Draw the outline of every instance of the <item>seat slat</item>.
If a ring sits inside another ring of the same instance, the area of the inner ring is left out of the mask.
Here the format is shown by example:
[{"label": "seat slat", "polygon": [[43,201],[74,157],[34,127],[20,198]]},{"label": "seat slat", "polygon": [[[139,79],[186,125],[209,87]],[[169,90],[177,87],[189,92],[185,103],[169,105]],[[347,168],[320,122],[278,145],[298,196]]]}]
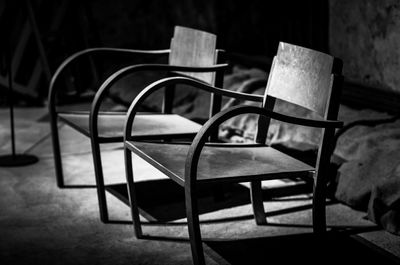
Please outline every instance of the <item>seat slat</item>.
[{"label": "seat slat", "polygon": [[[183,136],[191,135],[197,133],[201,126],[197,123],[176,114],[148,114],[144,115],[136,115],[132,131],[132,135],[135,137],[150,138],[154,136],[182,135]],[[123,133],[126,114],[100,114],[98,122],[99,134],[100,138],[110,138],[114,141],[123,141]],[[62,120],[89,137],[90,136],[89,129],[89,113],[60,113],[59,116]]]},{"label": "seat slat", "polygon": [[[205,146],[200,157],[197,178],[198,182],[211,182],[217,180],[221,180],[237,182],[260,179],[285,178],[293,175],[297,176],[302,173],[306,176],[309,172],[314,170],[314,168],[279,151],[271,147],[266,146],[248,147],[250,146],[238,147]],[[129,141],[125,143],[128,148],[151,164],[165,174],[173,179],[181,185],[184,185],[184,169],[186,157],[189,149],[189,145],[179,144],[163,144]]]}]

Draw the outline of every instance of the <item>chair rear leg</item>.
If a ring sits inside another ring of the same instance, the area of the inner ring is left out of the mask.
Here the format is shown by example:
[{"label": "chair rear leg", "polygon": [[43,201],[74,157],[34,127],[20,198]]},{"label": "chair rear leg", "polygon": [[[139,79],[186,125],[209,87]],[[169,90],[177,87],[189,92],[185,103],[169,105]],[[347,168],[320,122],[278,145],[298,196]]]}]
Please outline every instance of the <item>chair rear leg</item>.
[{"label": "chair rear leg", "polygon": [[63,172],[62,165],[62,161],[60,147],[59,135],[57,123],[57,118],[55,113],[54,112],[51,116],[50,122],[51,128],[52,141],[54,160],[55,165],[56,177],[57,186],[60,188],[64,188],[65,186]]},{"label": "chair rear leg", "polygon": [[313,222],[313,230],[315,234],[320,235],[324,234],[326,231],[326,208],[325,204],[326,194],[326,188],[325,181],[317,177],[314,178],[313,195],[313,206],[312,210]]},{"label": "chair rear leg", "polygon": [[107,205],[105,188],[103,172],[102,167],[101,154],[100,145],[97,138],[95,137],[91,137],[91,143],[93,159],[95,175],[96,184],[99,206],[100,218],[102,222],[106,223],[109,221]]},{"label": "chair rear leg", "polygon": [[313,226],[314,234],[320,235],[324,235],[326,232],[326,190],[327,180],[329,173],[329,167],[331,158],[334,148],[334,142],[335,128],[330,128],[328,129],[322,129],[321,147],[318,153],[317,162],[316,164],[317,166],[315,173],[310,173],[310,176],[313,177],[314,182],[313,189],[313,207],[312,211],[313,217]]},{"label": "chair rear leg", "polygon": [[266,215],[265,212],[263,204],[262,192],[261,181],[254,181],[250,182],[250,187],[251,201],[254,215],[255,219],[257,225],[262,225],[267,223]]},{"label": "chair rear leg", "polygon": [[198,208],[197,201],[195,197],[196,192],[192,190],[188,187],[185,187],[186,211],[188,223],[189,236],[193,260],[194,265],[201,265],[205,264],[205,260],[203,251],[201,235],[199,219],[199,213]]},{"label": "chair rear leg", "polygon": [[135,235],[139,239],[143,237],[139,213],[137,202],[135,185],[133,172],[132,165],[132,155],[131,151],[125,148],[124,149],[125,164],[125,168],[127,183],[131,212]]}]

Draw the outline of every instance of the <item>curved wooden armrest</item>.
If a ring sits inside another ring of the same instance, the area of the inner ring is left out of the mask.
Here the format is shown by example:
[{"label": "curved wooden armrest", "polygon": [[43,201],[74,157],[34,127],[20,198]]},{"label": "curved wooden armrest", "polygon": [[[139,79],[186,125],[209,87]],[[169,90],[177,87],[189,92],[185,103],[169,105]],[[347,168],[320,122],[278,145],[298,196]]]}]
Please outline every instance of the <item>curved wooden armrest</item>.
[{"label": "curved wooden armrest", "polygon": [[254,106],[245,106],[235,106],[222,111],[217,114],[206,122],[202,127],[195,137],[189,149],[185,166],[185,180],[190,186],[194,181],[196,179],[189,179],[196,177],[198,161],[202,150],[205,145],[207,140],[214,130],[218,129],[218,126],[230,118],[243,114],[257,114],[285,122],[306,126],[320,128],[336,128],[340,127],[344,124],[339,121],[321,120],[317,120],[301,118],[290,116],[267,110],[263,108]]},{"label": "curved wooden armrest", "polygon": [[276,120],[289,123],[303,126],[319,128],[340,128],[344,125],[342,121],[332,120],[321,120],[315,119],[301,118],[287,115],[271,111],[267,111],[263,114],[260,114],[269,117]]},{"label": "curved wooden armrest", "polygon": [[167,54],[171,51],[169,49],[159,50],[144,50],[126,49],[103,47],[97,48],[91,48],[80,51],[73,54],[63,61],[57,69],[51,79],[49,87],[49,95],[48,97],[49,107],[55,110],[54,101],[56,89],[55,90],[55,85],[59,77],[72,63],[85,56],[96,54],[124,54],[128,55],[137,54],[145,54],[152,55],[150,54],[158,55]]},{"label": "curved wooden armrest", "polygon": [[126,118],[124,134],[125,140],[130,140],[130,133],[132,130],[133,121],[137,111],[141,103],[150,95],[156,91],[166,86],[178,84],[182,84],[189,85],[195,88],[201,89],[208,92],[218,94],[223,96],[232,97],[240,99],[261,102],[263,101],[263,96],[250,94],[223,89],[219,88],[209,85],[204,82],[195,80],[191,78],[183,77],[169,77],[157,81],[149,85],[145,88],[136,96],[134,100],[131,104],[127,112],[127,118]]},{"label": "curved wooden armrest", "polygon": [[266,87],[268,82],[267,78],[256,78],[254,79],[250,79],[246,81],[244,81],[240,88],[238,90],[242,91],[246,91],[246,93],[252,93],[257,89],[261,87]]},{"label": "curved wooden armrest", "polygon": [[[191,72],[210,72],[219,71],[228,67],[228,64],[219,64],[211,66],[203,67],[199,67],[179,66],[164,64],[139,64],[125,67],[117,71],[106,79],[102,84],[96,94],[92,103],[89,120],[90,124],[89,125],[92,135],[97,135],[97,118],[101,103],[105,97],[107,92],[112,86],[116,82],[127,75],[142,71],[168,71]],[[201,81],[196,81],[200,84],[206,84]],[[192,80],[192,79],[181,77],[175,77],[180,78]],[[166,84],[161,86],[163,87],[169,84]],[[138,96],[143,94],[141,92]]]}]

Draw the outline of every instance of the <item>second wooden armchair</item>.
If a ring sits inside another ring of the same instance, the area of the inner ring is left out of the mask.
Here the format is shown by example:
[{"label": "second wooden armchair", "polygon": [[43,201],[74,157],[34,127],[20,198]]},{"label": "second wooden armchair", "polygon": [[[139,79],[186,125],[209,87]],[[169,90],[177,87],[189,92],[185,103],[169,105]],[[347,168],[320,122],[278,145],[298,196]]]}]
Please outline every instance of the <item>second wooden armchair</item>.
[{"label": "second wooden armchair", "polygon": [[[135,234],[139,238],[143,237],[136,195],[136,189],[132,165],[132,153],[138,155],[185,189],[185,201],[192,255],[195,264],[205,264],[200,230],[197,191],[203,183],[220,183],[250,182],[252,205],[257,225],[267,223],[261,193],[261,181],[291,177],[312,178],[314,183],[313,196],[313,227],[316,234],[326,231],[325,202],[325,188],[328,166],[332,152],[335,129],[343,125],[337,120],[342,79],[341,73],[342,65],[341,61],[327,54],[290,44],[280,43],[271,68],[262,107],[246,106],[238,106],[227,109],[217,114],[203,125],[191,144],[137,142],[131,134],[132,126],[135,122],[137,109],[146,97],[163,86],[182,83],[221,95],[230,96],[235,93],[214,87],[186,78],[169,78],[156,82],[144,89],[132,104],[128,112],[125,128],[125,156],[126,174],[130,197],[132,215]],[[271,119],[303,126],[309,126],[322,129],[316,165],[308,165],[267,145],[266,141],[269,125]],[[259,114],[258,130],[254,144],[223,144],[209,141],[210,137],[224,121],[241,114]],[[304,117],[290,116],[274,111],[275,99],[280,99],[307,109],[317,114],[321,119],[308,119]],[[236,93],[236,97],[247,99],[256,96]]]},{"label": "second wooden armchair", "polygon": [[[171,49],[150,51],[106,48],[95,48],[82,51],[75,54],[66,59],[59,67],[51,80],[49,92],[49,109],[57,183],[60,188],[65,187],[58,129],[58,120],[62,121],[84,135],[90,138],[93,158],[100,213],[100,217],[103,222],[109,221],[106,198],[106,186],[104,180],[100,148],[100,144],[123,142],[123,129],[126,112],[100,112],[100,108],[108,94],[111,87],[122,78],[135,73],[147,71],[157,71],[167,73],[171,75],[184,75],[221,88],[223,80],[223,73],[227,66],[226,64],[217,64],[221,59],[223,51],[216,49],[216,35],[206,32],[176,25],[170,48]],[[92,101],[90,110],[78,112],[60,109],[57,103],[56,98],[63,75],[71,65],[80,61],[84,56],[92,56],[97,54],[122,55],[130,58],[134,55],[158,55],[163,54],[168,55],[168,64],[136,64],[125,67],[115,72],[103,82]],[[174,95],[173,86],[165,89],[162,113],[155,113],[138,115],[132,135],[135,139],[171,139],[185,137],[194,137],[201,125],[181,116],[171,113]],[[211,115],[218,111],[220,104],[217,99],[212,98]]]}]

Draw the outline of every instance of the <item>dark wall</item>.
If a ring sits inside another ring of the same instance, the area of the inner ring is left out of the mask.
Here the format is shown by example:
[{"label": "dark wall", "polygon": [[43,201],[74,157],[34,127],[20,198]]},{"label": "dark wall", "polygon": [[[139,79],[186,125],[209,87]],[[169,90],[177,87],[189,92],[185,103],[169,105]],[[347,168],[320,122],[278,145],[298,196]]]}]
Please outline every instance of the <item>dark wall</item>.
[{"label": "dark wall", "polygon": [[88,6],[92,15],[94,25],[101,42],[103,45],[145,49],[151,49],[164,48],[169,46],[169,41],[172,35],[174,25],[182,25],[212,32],[216,32],[215,10],[216,12],[214,1],[210,0],[197,1],[185,0],[141,0],[137,1],[123,0],[110,1],[104,0],[102,1],[92,1]]},{"label": "dark wall", "polygon": [[[284,41],[324,51],[328,51],[328,0],[292,1],[240,0],[92,0],[81,1],[75,0],[31,0],[21,1],[6,0],[7,11],[0,11],[0,21],[7,20],[8,28],[12,35],[9,39],[13,52],[13,59],[22,54],[23,60],[15,73],[15,88],[19,93],[39,102],[43,102],[47,96],[49,75],[42,74],[41,81],[34,84],[29,83],[38,61],[42,61],[34,32],[30,26],[25,3],[31,3],[50,73],[53,73],[63,60],[75,52],[88,47],[108,46],[141,49],[163,49],[168,47],[175,25],[181,25],[215,33],[218,37],[218,47],[232,53],[261,58],[261,62],[267,62],[275,53],[279,41]],[[16,49],[22,39],[29,39],[21,49]]]},{"label": "dark wall", "polygon": [[174,25],[181,25],[209,31],[217,34],[219,47],[235,52],[250,54],[255,54],[271,56],[275,53],[278,41],[285,41],[325,51],[328,47],[328,29],[329,21],[327,0],[303,1],[227,0],[204,0],[200,1],[190,0],[141,0],[135,1],[123,0],[109,1],[103,0],[101,1],[92,1],[89,6],[93,15],[93,25],[95,25],[100,42],[104,45],[143,48],[159,48],[168,47]]},{"label": "dark wall", "polygon": [[227,49],[243,53],[260,54],[271,56],[275,54],[277,45],[279,41],[283,41],[316,49],[326,51],[328,47],[328,8],[327,1],[259,1],[222,1],[219,6],[218,29],[218,35]]},{"label": "dark wall", "polygon": [[366,90],[371,87],[382,90],[400,93],[400,77],[399,73],[400,63],[400,2],[397,0],[386,0],[380,1],[368,0],[364,1],[352,0],[343,1],[337,0],[330,0],[330,11],[331,15],[330,26],[330,46],[332,54],[343,59],[344,63],[343,71],[347,79],[353,82],[367,86]]}]

